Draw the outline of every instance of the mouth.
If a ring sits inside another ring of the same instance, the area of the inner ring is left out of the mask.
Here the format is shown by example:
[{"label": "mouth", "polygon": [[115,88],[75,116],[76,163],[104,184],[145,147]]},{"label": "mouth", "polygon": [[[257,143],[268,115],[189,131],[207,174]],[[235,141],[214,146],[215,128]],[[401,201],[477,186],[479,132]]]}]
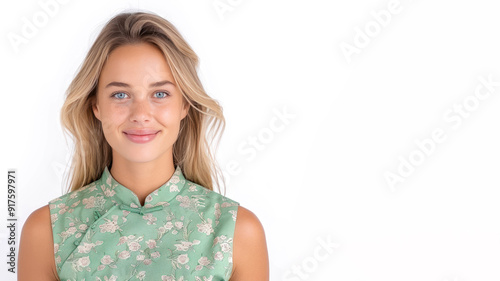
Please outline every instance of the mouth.
[{"label": "mouth", "polygon": [[160,131],[155,131],[157,132],[143,132],[139,133],[123,132],[126,137],[131,141],[135,143],[146,143],[152,141]]},{"label": "mouth", "polygon": [[139,136],[151,135],[155,134],[159,132],[159,130],[147,129],[131,129],[129,130],[122,131],[126,134],[130,135],[134,135]]},{"label": "mouth", "polygon": [[132,136],[148,136],[157,134],[159,131],[155,133],[143,134],[132,134],[124,132],[124,134]]}]

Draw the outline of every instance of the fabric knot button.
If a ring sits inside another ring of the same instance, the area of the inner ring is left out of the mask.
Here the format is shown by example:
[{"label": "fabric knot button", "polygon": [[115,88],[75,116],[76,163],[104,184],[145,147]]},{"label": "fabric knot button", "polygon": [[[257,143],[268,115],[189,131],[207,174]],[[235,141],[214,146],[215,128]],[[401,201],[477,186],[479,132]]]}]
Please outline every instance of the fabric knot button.
[{"label": "fabric knot button", "polygon": [[123,205],[120,205],[120,209],[125,210],[139,214],[143,215],[144,214],[156,211],[161,210],[163,209],[163,205],[161,205],[149,208],[145,208],[144,206],[138,208],[134,208],[126,205],[121,204]]},{"label": "fabric knot button", "polygon": [[95,210],[94,213],[94,219],[96,220],[100,217],[100,213],[99,212]]}]

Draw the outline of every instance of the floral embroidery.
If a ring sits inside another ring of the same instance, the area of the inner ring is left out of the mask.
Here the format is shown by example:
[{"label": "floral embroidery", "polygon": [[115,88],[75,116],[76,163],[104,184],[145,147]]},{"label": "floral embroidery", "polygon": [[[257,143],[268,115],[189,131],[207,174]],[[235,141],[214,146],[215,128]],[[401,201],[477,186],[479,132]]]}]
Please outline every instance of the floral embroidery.
[{"label": "floral embroidery", "polygon": [[105,281],[128,280],[158,280],[177,281],[198,280],[203,281],[228,280],[232,270],[232,244],[239,203],[186,179],[178,165],[170,180],[148,195],[143,206],[132,191],[114,180],[106,166],[103,172],[101,178],[79,189],[49,201],[54,242],[54,256],[60,280],[88,280]]},{"label": "floral embroidery", "polygon": [[208,218],[206,222],[203,222],[199,224],[197,224],[198,230],[198,231],[207,234],[205,235],[209,235],[214,232],[213,228],[212,227],[212,222],[210,218]]}]

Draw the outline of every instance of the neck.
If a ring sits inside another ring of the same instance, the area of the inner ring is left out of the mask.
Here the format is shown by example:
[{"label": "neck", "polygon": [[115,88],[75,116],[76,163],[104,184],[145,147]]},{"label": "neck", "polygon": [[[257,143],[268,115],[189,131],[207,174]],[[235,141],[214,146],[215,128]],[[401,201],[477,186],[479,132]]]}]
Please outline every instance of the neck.
[{"label": "neck", "polygon": [[136,162],[124,161],[126,159],[117,159],[113,156],[112,166],[110,172],[113,178],[119,183],[133,192],[139,200],[141,206],[144,206],[146,197],[152,192],[168,181],[172,176],[175,171],[172,157],[170,157],[170,161],[161,157],[153,161],[140,163]]}]

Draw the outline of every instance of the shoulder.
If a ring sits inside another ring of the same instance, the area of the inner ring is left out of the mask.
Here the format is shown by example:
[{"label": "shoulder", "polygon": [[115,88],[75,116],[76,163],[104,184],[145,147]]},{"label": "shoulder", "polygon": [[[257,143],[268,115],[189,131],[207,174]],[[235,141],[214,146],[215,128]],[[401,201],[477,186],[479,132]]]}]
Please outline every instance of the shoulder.
[{"label": "shoulder", "polygon": [[104,196],[97,187],[98,180],[77,189],[68,192],[60,196],[53,199],[48,202],[49,210],[52,216],[52,224],[57,220],[59,216],[64,214],[79,205],[85,204],[85,200],[90,201],[94,201],[91,199],[95,199],[100,196]]},{"label": "shoulder", "polygon": [[19,280],[31,280],[35,279],[40,280],[57,280],[57,274],[55,268],[54,253],[52,234],[50,212],[49,206],[45,205],[32,212],[23,225],[20,241],[19,254],[19,261],[18,276]]},{"label": "shoulder", "polygon": [[95,186],[95,184],[93,189],[90,189],[91,185],[87,185],[78,189],[66,192],[66,193],[59,196],[49,201],[49,210],[52,210],[51,211],[56,208],[60,208],[66,204],[70,202],[73,202],[82,199],[83,195],[88,196],[90,192],[91,191],[96,190]]},{"label": "shoulder", "polygon": [[50,231],[50,210],[48,205],[39,208],[32,212],[28,217],[23,227],[23,233],[24,233],[28,234],[32,232],[25,232],[25,231],[37,229],[49,229]]},{"label": "shoulder", "polygon": [[233,271],[230,281],[249,280],[269,280],[269,267],[267,247],[264,228],[257,216],[251,211],[241,206],[238,207],[233,243]]},{"label": "shoulder", "polygon": [[257,235],[261,238],[264,238],[264,230],[263,226],[257,216],[253,212],[242,206],[238,206],[237,216],[235,230],[235,238],[236,234],[240,235],[246,238],[245,236],[252,236]]},{"label": "shoulder", "polygon": [[182,194],[190,196],[197,196],[201,195],[209,199],[212,204],[219,204],[219,206],[224,208],[229,207],[233,207],[234,210],[238,205],[239,207],[239,202],[236,201],[216,191],[207,188],[197,183],[187,180],[186,181],[186,185],[182,193]]},{"label": "shoulder", "polygon": [[50,212],[49,205],[44,206],[39,208],[32,212],[28,217],[23,225],[22,236],[28,239],[43,239],[48,240],[47,237],[52,240]]}]

